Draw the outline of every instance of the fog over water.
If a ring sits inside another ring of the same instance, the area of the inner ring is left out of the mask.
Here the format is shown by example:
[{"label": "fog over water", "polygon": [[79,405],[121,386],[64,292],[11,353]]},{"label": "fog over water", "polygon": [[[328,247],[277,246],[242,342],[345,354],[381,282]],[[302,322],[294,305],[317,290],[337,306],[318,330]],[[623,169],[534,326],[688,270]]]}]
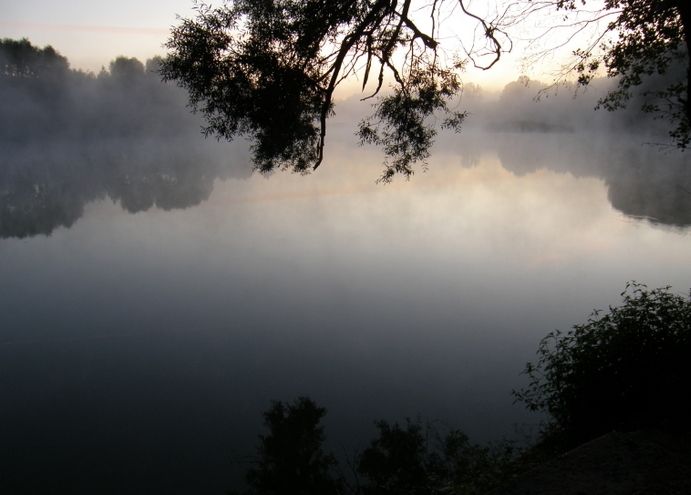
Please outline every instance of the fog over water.
[{"label": "fog over water", "polygon": [[327,156],[319,171],[308,176],[280,173],[267,177],[252,173],[246,144],[204,140],[193,118],[174,132],[87,132],[81,137],[68,124],[64,133],[4,136],[0,169],[0,481],[30,491],[54,487],[70,493],[221,493],[237,480],[261,430],[261,413],[272,400],[308,395],[329,410],[325,426],[329,444],[339,455],[351,455],[366,444],[376,419],[423,418],[464,429],[474,441],[520,438],[540,420],[512,403],[511,389],[522,384],[521,369],[545,334],[584,321],[592,309],[614,304],[628,279],[687,292],[691,278],[691,172],[689,155],[639,142],[652,139],[622,132],[486,132],[487,125],[472,126],[460,135],[442,135],[425,172],[389,185],[376,184],[382,158],[377,150],[356,146],[347,107],[329,132]]}]

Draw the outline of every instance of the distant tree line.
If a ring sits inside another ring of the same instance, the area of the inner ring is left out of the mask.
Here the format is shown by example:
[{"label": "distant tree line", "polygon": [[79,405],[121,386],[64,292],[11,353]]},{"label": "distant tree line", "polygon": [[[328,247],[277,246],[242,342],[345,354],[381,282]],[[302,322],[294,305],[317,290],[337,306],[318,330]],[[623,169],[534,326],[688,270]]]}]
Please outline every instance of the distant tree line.
[{"label": "distant tree line", "polygon": [[200,124],[185,107],[185,97],[181,90],[172,84],[162,84],[158,73],[161,58],[153,58],[143,63],[134,58],[118,57],[97,74],[71,69],[67,59],[50,46],[40,48],[33,45],[26,39],[19,40],[1,39],[0,44],[0,140],[6,143],[34,142],[39,139],[86,139],[141,136],[172,136],[184,132],[198,132]]},{"label": "distant tree line", "polygon": [[639,139],[643,136],[650,141],[672,147],[676,146],[669,140],[669,122],[662,119],[662,114],[653,112],[652,108],[661,104],[659,93],[675,75],[675,69],[670,69],[666,74],[648,76],[630,95],[626,106],[605,108],[600,101],[615,88],[617,81],[605,78],[594,78],[585,89],[574,82],[566,82],[556,85],[522,76],[504,86],[500,93],[496,95],[483,91],[481,87],[468,83],[461,99],[461,105],[469,111],[466,128],[479,128],[493,132],[552,133],[604,132],[633,134]]},{"label": "distant tree line", "polygon": [[[0,44],[0,140],[6,143],[34,142],[38,139],[87,139],[123,137],[170,137],[185,133],[198,133],[202,129],[203,121],[186,107],[187,92],[171,83],[162,83],[160,72],[164,59],[157,56],[143,63],[135,58],[118,57],[96,74],[71,69],[67,59],[50,46],[38,48],[26,40],[1,39]],[[665,73],[646,77],[630,96],[628,107],[613,113],[593,111],[603,96],[613,90],[616,81],[605,79],[591,79],[585,92],[575,83],[552,87],[545,83],[522,76],[505,86],[498,98],[472,83],[464,84],[459,106],[467,112],[463,125],[497,132],[564,133],[595,129],[611,131],[640,132],[654,135],[654,140],[666,141],[667,122],[654,121],[654,115],[641,113],[641,109],[650,110],[660,105],[660,89],[680,77],[683,65],[669,67]],[[369,105],[359,105],[364,113]]]}]

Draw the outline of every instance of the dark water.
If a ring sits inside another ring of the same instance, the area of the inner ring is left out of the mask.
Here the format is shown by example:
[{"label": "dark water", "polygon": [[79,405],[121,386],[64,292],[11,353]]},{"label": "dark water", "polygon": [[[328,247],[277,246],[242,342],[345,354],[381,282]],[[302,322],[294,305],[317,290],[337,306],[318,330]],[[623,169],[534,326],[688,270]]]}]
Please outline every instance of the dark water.
[{"label": "dark water", "polygon": [[691,283],[691,161],[688,155],[589,136],[470,135],[440,143],[426,173],[386,186],[373,183],[380,172],[380,155],[352,145],[349,139],[331,140],[327,163],[313,176],[277,174],[269,178],[250,174],[244,148],[199,140],[44,143],[3,149],[0,184],[0,484],[17,493],[221,493],[237,480],[261,427],[261,413],[272,400],[308,395],[329,409],[326,431],[336,453],[351,455],[365,444],[375,419],[425,418],[464,429],[476,442],[518,436],[534,427],[537,419],[512,404],[511,389],[521,384],[520,371],[546,332],[584,321],[592,309],[617,303],[625,282],[632,279],[686,293]]}]

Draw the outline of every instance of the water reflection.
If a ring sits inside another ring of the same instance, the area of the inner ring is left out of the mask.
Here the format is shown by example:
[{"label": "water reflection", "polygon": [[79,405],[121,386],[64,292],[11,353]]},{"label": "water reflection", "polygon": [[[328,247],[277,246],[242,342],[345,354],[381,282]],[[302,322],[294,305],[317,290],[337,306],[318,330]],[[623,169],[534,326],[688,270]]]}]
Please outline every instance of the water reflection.
[{"label": "water reflection", "polygon": [[580,135],[532,135],[496,133],[491,141],[484,137],[474,140],[468,139],[464,142],[476,150],[495,150],[503,167],[518,176],[524,176],[542,169],[571,174],[576,177],[594,177],[603,180],[607,188],[607,196],[610,203],[615,209],[632,218],[641,219],[653,224],[685,228],[691,226],[691,154],[672,148],[664,148],[648,143],[636,143],[631,136],[613,134],[608,136]]},{"label": "water reflection", "polygon": [[[50,234],[58,227],[70,227],[82,216],[87,203],[108,198],[132,214],[155,207],[166,210],[195,206],[209,198],[216,180],[249,178],[251,174],[246,147],[239,143],[227,145],[193,135],[174,139],[104,139],[91,142],[59,141],[43,143],[39,146],[21,145],[6,147],[0,169],[0,238],[19,238]],[[612,206],[626,215],[655,224],[684,228],[691,225],[691,161],[689,154],[653,146],[594,139],[590,136],[542,136],[498,133],[462,137],[459,153],[465,166],[479,164],[478,153],[486,152],[496,153],[504,168],[520,177],[544,169],[580,177],[596,177],[603,180],[608,190],[607,196]],[[458,143],[446,143],[458,149]]]},{"label": "water reflection", "polygon": [[[330,410],[327,429],[334,450],[350,454],[365,445],[374,419],[400,420],[418,415],[462,428],[476,441],[495,440],[534,418],[511,401],[510,390],[521,384],[520,371],[545,333],[583,320],[591,309],[615,303],[625,280],[634,279],[686,291],[691,269],[689,237],[669,229],[652,229],[644,222],[624,222],[607,204],[604,181],[573,176],[608,177],[605,149],[578,157],[566,152],[585,148],[584,141],[543,143],[530,137],[498,134],[485,139],[464,134],[434,154],[429,173],[386,186],[375,185],[381,161],[368,150],[330,141],[331,161],[314,176],[251,177],[235,150],[210,141],[152,140],[100,143],[71,148],[68,142],[14,153],[2,169],[2,188],[4,223],[24,207],[24,225],[3,224],[3,235],[43,231],[84,218],[71,230],[29,240],[0,242],[0,400],[0,465],[13,493],[26,492],[105,493],[223,493],[246,466],[232,463],[253,454],[262,414],[271,400],[310,395]],[[152,208],[181,208],[202,202],[198,207],[166,212]]]},{"label": "water reflection", "polygon": [[588,133],[568,134],[476,133],[471,132],[461,136],[458,144],[444,139],[441,148],[456,149],[463,154],[462,164],[467,167],[481,165],[483,153],[496,154],[504,168],[520,178],[541,170],[547,170],[580,178],[592,177],[602,180],[607,190],[607,197],[612,207],[629,217],[655,225],[685,229],[691,226],[691,154],[672,148],[645,142],[639,136],[622,134],[597,135]]},{"label": "water reflection", "polygon": [[71,227],[83,214],[85,205],[90,202],[107,198],[119,203],[125,211],[135,213],[155,207],[166,210],[195,206],[207,199],[212,192],[215,180],[232,178],[241,179],[249,177],[250,173],[247,157],[243,155],[243,147],[225,145],[194,136],[177,139],[114,139],[83,143],[67,141],[45,142],[38,146],[15,146],[6,151],[0,167],[0,238],[14,237],[18,238],[50,234],[58,227]]}]

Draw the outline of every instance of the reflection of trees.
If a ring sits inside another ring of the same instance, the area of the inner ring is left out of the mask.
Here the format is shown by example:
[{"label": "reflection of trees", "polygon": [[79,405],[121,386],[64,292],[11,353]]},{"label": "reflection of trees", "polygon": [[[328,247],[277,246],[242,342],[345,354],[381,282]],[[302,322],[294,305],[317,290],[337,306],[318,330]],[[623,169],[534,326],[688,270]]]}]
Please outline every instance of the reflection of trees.
[{"label": "reflection of trees", "polygon": [[691,161],[688,156],[676,153],[668,157],[650,154],[643,155],[629,151],[618,165],[627,172],[607,179],[609,200],[614,207],[629,216],[643,218],[653,223],[684,227],[691,226]]},{"label": "reflection of trees", "polygon": [[571,174],[578,177],[600,177],[608,187],[608,197],[613,207],[631,217],[644,218],[653,223],[682,227],[691,227],[691,155],[673,149],[661,150],[654,146],[623,142],[630,137],[610,135],[598,140],[591,136],[533,136],[502,134],[502,139],[491,143],[496,147],[500,161],[506,169],[518,175],[524,175],[539,169],[545,169]]},{"label": "reflection of trees", "polygon": [[239,168],[227,163],[219,149],[222,145],[205,141],[196,135],[184,139],[172,140],[142,140],[118,139],[79,143],[68,141],[42,143],[38,146],[13,146],[5,150],[0,160],[0,237],[26,237],[42,234],[50,234],[57,226],[69,227],[80,218],[86,203],[107,197],[121,204],[123,208],[132,213],[155,207],[165,209],[184,208],[199,204],[210,196],[215,179],[248,177],[250,172],[249,167]]}]

